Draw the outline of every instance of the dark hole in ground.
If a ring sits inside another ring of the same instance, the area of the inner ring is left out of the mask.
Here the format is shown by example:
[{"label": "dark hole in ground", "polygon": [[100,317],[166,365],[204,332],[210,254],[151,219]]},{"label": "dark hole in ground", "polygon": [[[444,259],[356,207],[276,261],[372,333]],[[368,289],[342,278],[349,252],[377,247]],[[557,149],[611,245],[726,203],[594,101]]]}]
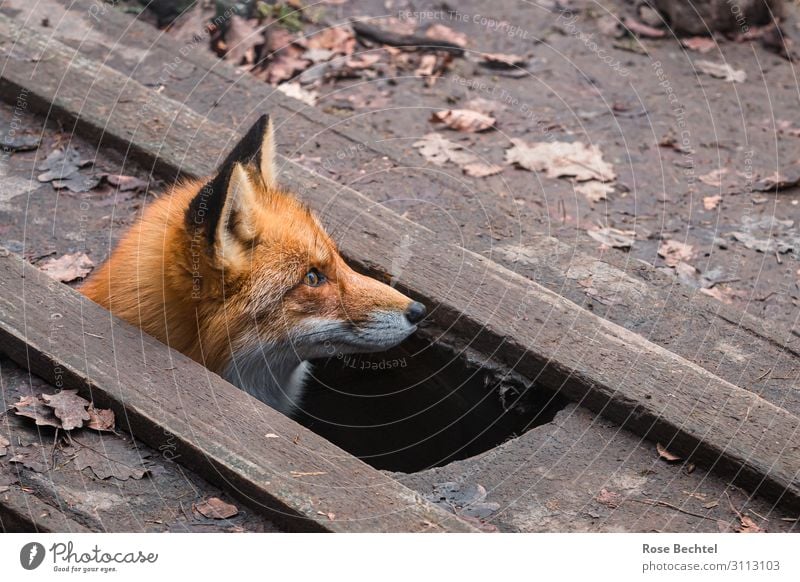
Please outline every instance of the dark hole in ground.
[{"label": "dark hole in ground", "polygon": [[534,427],[550,422],[567,403],[566,399],[444,344],[427,330],[417,334],[393,350],[376,354],[334,357],[315,362],[314,378],[310,383],[299,422],[376,468],[404,472],[414,472],[472,456],[488,450]]}]

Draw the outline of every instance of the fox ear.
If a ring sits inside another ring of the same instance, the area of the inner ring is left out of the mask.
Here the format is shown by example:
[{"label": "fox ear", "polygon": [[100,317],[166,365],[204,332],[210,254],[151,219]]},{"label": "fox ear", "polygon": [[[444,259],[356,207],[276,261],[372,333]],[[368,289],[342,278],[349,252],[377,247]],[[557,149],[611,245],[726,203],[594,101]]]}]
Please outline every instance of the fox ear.
[{"label": "fox ear", "polygon": [[254,209],[258,204],[256,191],[247,170],[241,163],[237,162],[222,168],[219,174],[204,186],[191,202],[187,211],[186,220],[189,231],[195,235],[201,234],[204,239],[210,255],[223,264],[230,266],[243,258],[243,254],[257,235],[252,220]]},{"label": "fox ear", "polygon": [[276,186],[274,130],[270,115],[263,114],[254,124],[232,150],[220,167],[220,172],[238,162],[245,166],[254,165],[265,186],[270,188]]}]

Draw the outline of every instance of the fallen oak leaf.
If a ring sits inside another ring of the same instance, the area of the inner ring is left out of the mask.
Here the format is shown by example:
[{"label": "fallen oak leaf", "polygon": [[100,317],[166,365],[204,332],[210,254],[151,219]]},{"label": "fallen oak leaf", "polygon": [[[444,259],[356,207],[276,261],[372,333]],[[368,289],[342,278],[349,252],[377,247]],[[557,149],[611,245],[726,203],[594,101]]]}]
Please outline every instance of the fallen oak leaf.
[{"label": "fallen oak leaf", "polygon": [[519,55],[502,53],[486,53],[482,55],[482,60],[480,64],[488,68],[505,69],[511,69],[522,68],[526,66],[529,60],[528,57]]},{"label": "fallen oak leaf", "polygon": [[84,253],[65,254],[56,259],[50,259],[38,265],[40,269],[49,275],[54,279],[63,283],[68,283],[77,279],[82,279],[91,272],[94,267],[92,260]]},{"label": "fallen oak leaf", "polygon": [[722,288],[718,284],[712,288],[703,288],[699,289],[700,293],[713,298],[725,304],[733,304],[733,298],[737,296],[737,292],[727,287]]},{"label": "fallen oak leaf", "polygon": [[90,420],[90,416],[86,409],[90,402],[79,396],[77,390],[63,390],[55,394],[42,394],[42,398],[54,411],[56,417],[60,419],[64,430],[69,430],[82,427],[85,420]]},{"label": "fallen oak leaf", "polygon": [[227,519],[236,516],[239,511],[235,505],[227,503],[216,497],[211,497],[199,503],[193,505],[193,509],[205,517],[211,519]]},{"label": "fallen oak leaf", "polygon": [[425,35],[428,38],[436,40],[447,41],[457,46],[466,47],[468,43],[466,34],[456,31],[451,28],[441,24],[436,24],[431,26],[426,30]]},{"label": "fallen oak leaf", "polygon": [[503,103],[493,100],[486,99],[481,97],[476,97],[465,103],[464,108],[479,112],[489,116],[494,116],[496,112],[500,111],[505,107]]},{"label": "fallen oak leaf", "polygon": [[79,447],[68,447],[65,451],[68,455],[73,455],[73,463],[78,470],[89,468],[97,479],[104,480],[114,478],[123,481],[131,479],[139,480],[149,473],[149,469],[142,465],[142,457],[149,456],[147,452],[131,447],[128,441],[119,436],[108,436],[104,437],[96,433],[83,433],[80,441],[73,437],[73,442]]},{"label": "fallen oak leaf", "polygon": [[224,38],[226,48],[225,59],[231,62],[234,66],[243,65],[250,65],[254,63],[256,55],[255,51],[255,47],[264,42],[262,34],[260,34],[259,27],[252,23],[256,21],[250,21],[234,13],[228,21]]},{"label": "fallen oak leaf", "polygon": [[47,473],[52,467],[52,458],[48,451],[43,447],[37,444],[20,447],[16,447],[14,456],[9,459],[8,463],[18,463],[29,469],[39,473]]},{"label": "fallen oak leaf", "polygon": [[441,122],[451,129],[462,132],[471,133],[484,131],[493,127],[496,121],[496,119],[488,115],[467,109],[452,109],[432,113],[431,122]]},{"label": "fallen oak leaf", "polygon": [[98,176],[90,175],[84,175],[76,172],[64,179],[54,180],[50,183],[58,190],[67,189],[72,192],[77,193],[87,192],[94,189],[99,185],[101,180]]},{"label": "fallen oak leaf", "polygon": [[326,28],[310,37],[307,42],[309,49],[325,49],[343,55],[349,55],[354,52],[356,41],[353,32],[347,28],[339,26]]},{"label": "fallen oak leaf", "polygon": [[670,452],[659,443],[657,443],[656,446],[657,451],[660,458],[668,462],[676,462],[681,460],[683,458]]},{"label": "fallen oak leaf", "polygon": [[708,196],[703,198],[703,203],[705,210],[714,210],[722,200],[722,196],[718,195]]},{"label": "fallen oak leaf", "polygon": [[590,237],[608,247],[623,249],[630,249],[633,245],[635,241],[634,237],[635,231],[624,231],[609,227],[590,230],[586,231]]},{"label": "fallen oak leaf", "polygon": [[301,87],[300,83],[295,82],[281,83],[277,86],[277,90],[288,96],[298,100],[310,106],[314,106],[316,104],[318,97],[318,93],[315,91],[310,91]]},{"label": "fallen oak leaf", "polygon": [[92,403],[90,403],[87,412],[89,415],[89,419],[85,426],[98,431],[104,431],[113,432],[115,425],[115,415],[113,411],[109,409],[96,409]]},{"label": "fallen oak leaf", "polygon": [[732,68],[730,64],[726,63],[716,63],[705,60],[700,60],[695,62],[698,69],[704,73],[715,78],[720,78],[727,82],[742,83],[747,79],[746,74],[744,70],[737,70]]},{"label": "fallen oak leaf", "polygon": [[740,515],[739,518],[740,523],[736,530],[739,533],[765,533],[766,530],[757,525],[755,521],[746,515]]},{"label": "fallen oak leaf", "polygon": [[414,73],[417,76],[425,77],[433,75],[438,61],[436,54],[426,54],[421,57],[419,65]]},{"label": "fallen oak leaf", "polygon": [[529,145],[520,139],[511,139],[513,146],[506,151],[506,162],[530,171],[545,171],[547,178],[556,178],[564,176],[574,176],[578,181],[597,180],[604,182],[613,180],[616,176],[613,167],[602,159],[602,154],[599,148],[595,145],[588,146],[580,142],[537,142]]},{"label": "fallen oak leaf", "polygon": [[591,180],[575,186],[576,193],[577,192],[584,195],[589,202],[594,203],[604,200],[607,200],[607,195],[615,190],[612,186],[596,180]]},{"label": "fallen oak leaf", "polygon": [[54,412],[38,394],[34,396],[27,396],[21,397],[19,401],[12,405],[15,410],[16,415],[34,419],[38,426],[51,426],[57,428],[61,428],[63,423],[55,416]]},{"label": "fallen oak leaf", "polygon": [[427,134],[420,140],[414,142],[413,147],[417,148],[426,160],[436,165],[442,166],[449,161],[461,166],[476,162],[478,157],[466,151],[463,145],[451,141],[434,132]]},{"label": "fallen oak leaf", "polygon": [[713,187],[720,188],[722,185],[722,177],[728,173],[728,168],[719,168],[697,178],[703,183]]},{"label": "fallen oak leaf", "polygon": [[709,52],[717,47],[717,43],[713,38],[707,37],[690,37],[682,40],[681,43],[687,49],[704,54]]},{"label": "fallen oak leaf", "polygon": [[621,502],[621,495],[603,488],[594,499],[601,504],[613,509],[617,508]]},{"label": "fallen oak leaf", "polygon": [[79,152],[70,146],[64,149],[54,149],[36,168],[40,170],[47,170],[43,173],[38,175],[37,178],[40,182],[50,182],[54,180],[63,180],[67,178],[78,171],[86,162],[81,160]]},{"label": "fallen oak leaf", "polygon": [[26,134],[21,134],[15,131],[5,132],[7,131],[0,131],[0,150],[7,152],[21,152],[37,150],[41,142],[41,137],[36,135]]},{"label": "fallen oak leaf", "polygon": [[122,192],[131,191],[131,190],[136,191],[146,190],[150,183],[133,176],[129,176],[118,174],[102,174],[101,177],[105,179],[110,184],[116,187],[116,189]]},{"label": "fallen oak leaf", "polygon": [[625,17],[623,20],[624,27],[638,36],[645,38],[663,38],[667,32],[662,29],[658,29],[643,23],[631,17]]},{"label": "fallen oak leaf", "polygon": [[675,267],[682,262],[686,262],[694,256],[693,246],[669,239],[662,242],[658,250],[658,255],[662,257],[667,265],[671,267]]},{"label": "fallen oak leaf", "polygon": [[486,177],[500,173],[504,170],[504,166],[496,164],[487,164],[479,162],[463,165],[462,171],[468,176],[481,178]]}]

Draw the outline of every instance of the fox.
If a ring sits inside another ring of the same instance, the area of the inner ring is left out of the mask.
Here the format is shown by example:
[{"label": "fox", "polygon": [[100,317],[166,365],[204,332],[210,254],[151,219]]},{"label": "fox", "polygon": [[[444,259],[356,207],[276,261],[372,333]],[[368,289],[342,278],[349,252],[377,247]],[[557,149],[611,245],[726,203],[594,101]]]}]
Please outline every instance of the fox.
[{"label": "fox", "polygon": [[426,315],[426,307],[385,283],[352,270],[314,213],[292,192],[278,185],[274,131],[270,115],[262,115],[227,155],[211,177],[182,180],[150,203],[104,262],[80,287],[78,291],[110,312],[198,362],[236,386],[285,415],[295,417],[301,411],[313,359],[342,354],[377,352],[393,348],[415,332]]}]

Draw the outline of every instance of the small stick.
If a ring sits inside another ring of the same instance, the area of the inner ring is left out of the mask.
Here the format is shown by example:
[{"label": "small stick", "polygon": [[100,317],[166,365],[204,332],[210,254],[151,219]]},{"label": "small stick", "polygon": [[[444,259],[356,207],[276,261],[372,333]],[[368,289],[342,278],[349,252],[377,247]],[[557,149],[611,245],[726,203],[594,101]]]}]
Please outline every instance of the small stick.
[{"label": "small stick", "polygon": [[695,517],[712,521],[716,521],[716,519],[703,515],[695,513],[688,511],[664,501],[658,500],[636,499],[630,499],[633,501],[641,503],[652,506],[662,506],[679,512],[687,515]]},{"label": "small stick", "polygon": [[419,35],[404,35],[374,27],[359,21],[353,21],[351,24],[354,32],[359,36],[375,42],[408,50],[418,50],[443,51],[451,53],[457,56],[463,55],[464,49],[456,44],[446,41],[434,39]]}]

